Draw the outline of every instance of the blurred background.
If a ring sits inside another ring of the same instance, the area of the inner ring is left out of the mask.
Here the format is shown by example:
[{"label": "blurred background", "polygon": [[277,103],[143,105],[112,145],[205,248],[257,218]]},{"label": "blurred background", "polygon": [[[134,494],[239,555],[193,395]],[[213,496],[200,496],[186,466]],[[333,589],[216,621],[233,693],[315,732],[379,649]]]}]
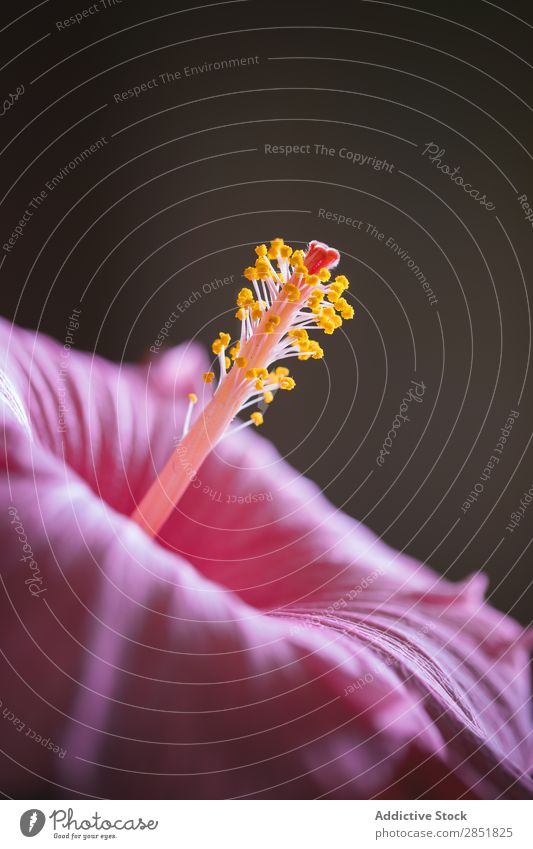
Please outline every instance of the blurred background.
[{"label": "blurred background", "polygon": [[[81,310],[73,346],[119,361],[144,359],[173,312],[177,314],[163,348],[194,338],[207,346],[219,329],[235,330],[233,301],[256,244],[281,236],[296,249],[317,238],[339,248],[357,317],[325,342],[326,359],[296,366],[297,391],[277,400],[262,428],[292,464],[315,480],[334,503],[373,528],[391,545],[405,550],[455,580],[481,568],[490,576],[490,600],[525,623],[530,620],[531,533],[533,509],[524,498],[533,483],[530,289],[533,276],[533,239],[527,204],[533,205],[532,132],[533,17],[530,2],[435,2],[271,3],[243,0],[179,9],[170,1],[51,2],[21,3],[2,10],[1,226],[0,311],[7,319],[64,340],[71,311]],[[421,402],[412,403],[381,466],[376,461],[413,380],[425,386]]]}]

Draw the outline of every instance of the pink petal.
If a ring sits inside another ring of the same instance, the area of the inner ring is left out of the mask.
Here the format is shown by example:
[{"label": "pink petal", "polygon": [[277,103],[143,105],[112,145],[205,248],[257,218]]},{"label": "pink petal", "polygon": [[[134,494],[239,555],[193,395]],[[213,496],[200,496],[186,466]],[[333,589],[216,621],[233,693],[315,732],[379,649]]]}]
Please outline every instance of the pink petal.
[{"label": "pink petal", "polygon": [[[332,508],[315,486],[287,466],[267,442],[253,433],[223,442],[205,464],[164,532],[163,546],[148,539],[126,516],[169,453],[184,421],[183,396],[198,389],[197,377],[204,367],[199,351],[183,347],[162,356],[150,366],[122,368],[72,351],[65,376],[70,410],[65,434],[58,433],[57,380],[61,349],[56,342],[1,325],[5,459],[1,483],[4,499],[17,513],[3,513],[1,535],[4,551],[2,612],[4,707],[26,725],[19,732],[13,720],[4,720],[2,786],[17,797],[38,787],[42,795],[74,793],[115,797],[399,797],[519,797],[531,794],[526,640],[518,624],[483,603],[483,578],[451,585],[419,563],[388,548],[366,528]],[[24,581],[32,571],[22,558],[21,527],[42,580],[35,598]],[[28,728],[68,751],[63,757],[26,735]]]}]

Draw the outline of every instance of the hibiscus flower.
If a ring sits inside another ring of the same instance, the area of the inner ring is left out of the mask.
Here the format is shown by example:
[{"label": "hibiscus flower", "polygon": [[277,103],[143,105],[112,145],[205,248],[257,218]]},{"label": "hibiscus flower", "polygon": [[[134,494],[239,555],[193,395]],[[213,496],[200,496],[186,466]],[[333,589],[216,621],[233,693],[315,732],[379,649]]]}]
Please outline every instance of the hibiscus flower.
[{"label": "hibiscus flower", "polygon": [[[69,352],[56,341],[0,322],[0,395],[3,415],[1,652],[2,680],[1,788],[14,797],[209,798],[522,798],[532,795],[528,660],[530,639],[516,622],[484,602],[485,578],[479,574],[454,585],[415,560],[390,548],[371,531],[330,504],[316,486],[288,465],[255,427],[262,414],[212,444],[202,463],[186,465],[188,485],[155,526],[144,511],[173,447],[202,423],[215,376],[205,354],[193,345],[181,345],[142,365],[116,365],[89,354]],[[279,390],[279,374],[250,375],[239,407]],[[237,350],[226,360],[229,342],[222,333],[214,350],[224,368],[236,368]],[[303,335],[291,335],[298,356],[308,353]]]}]

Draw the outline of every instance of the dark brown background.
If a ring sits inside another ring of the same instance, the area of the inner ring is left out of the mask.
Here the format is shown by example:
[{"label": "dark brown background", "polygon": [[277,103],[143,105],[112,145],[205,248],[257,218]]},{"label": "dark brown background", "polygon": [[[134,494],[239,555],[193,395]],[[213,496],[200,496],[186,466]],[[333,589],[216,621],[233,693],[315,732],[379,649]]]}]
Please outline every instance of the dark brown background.
[{"label": "dark brown background", "polygon": [[[82,306],[76,346],[117,359],[142,358],[177,302],[214,279],[241,273],[257,243],[281,235],[296,247],[315,237],[332,243],[343,253],[342,270],[350,279],[357,318],[327,343],[327,360],[300,364],[297,392],[276,401],[263,429],[295,465],[315,479],[334,502],[367,523],[397,548],[403,548],[455,579],[482,568],[490,575],[493,602],[529,622],[532,507],[512,536],[505,529],[510,515],[533,482],[529,303],[526,295],[533,273],[532,227],[524,219],[516,195],[533,197],[531,88],[533,17],[530,3],[442,2],[416,1],[416,7],[370,2],[314,4],[242,2],[219,4],[183,12],[174,3],[124,1],[60,33],[54,22],[91,4],[48,2],[8,26],[33,4],[7,4],[2,11],[2,98],[22,83],[27,92],[0,121],[2,162],[1,243],[6,241],[32,196],[78,152],[104,134],[110,143],[65,178],[38,210],[0,270],[1,313],[19,323],[63,338],[71,308]],[[183,313],[171,332],[171,344],[197,336],[207,344],[217,329],[230,327],[234,289],[228,286],[205,296]],[[426,275],[439,301],[432,307],[404,262],[366,233],[318,219],[319,207],[371,222],[406,250]],[[164,72],[227,58],[258,55],[258,64],[182,79],[117,105],[112,95]],[[393,173],[379,172],[333,156],[265,156],[264,143],[342,146],[395,163]],[[374,460],[414,375],[428,386],[424,397],[401,432],[383,469]],[[499,464],[477,503],[463,516],[460,506],[478,480],[511,408],[521,411]],[[494,213],[486,211],[434,167],[420,152],[432,140],[446,150],[444,159],[497,205]]]}]

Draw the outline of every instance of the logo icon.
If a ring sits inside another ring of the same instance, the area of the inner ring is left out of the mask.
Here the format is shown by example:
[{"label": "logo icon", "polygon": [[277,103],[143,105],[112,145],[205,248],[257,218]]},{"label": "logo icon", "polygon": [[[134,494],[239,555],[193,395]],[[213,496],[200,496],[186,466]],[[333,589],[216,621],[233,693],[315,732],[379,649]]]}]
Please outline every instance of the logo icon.
[{"label": "logo icon", "polygon": [[20,819],[20,828],[23,835],[28,837],[32,837],[36,835],[41,831],[45,824],[46,818],[44,813],[37,809],[30,809],[23,813]]}]

